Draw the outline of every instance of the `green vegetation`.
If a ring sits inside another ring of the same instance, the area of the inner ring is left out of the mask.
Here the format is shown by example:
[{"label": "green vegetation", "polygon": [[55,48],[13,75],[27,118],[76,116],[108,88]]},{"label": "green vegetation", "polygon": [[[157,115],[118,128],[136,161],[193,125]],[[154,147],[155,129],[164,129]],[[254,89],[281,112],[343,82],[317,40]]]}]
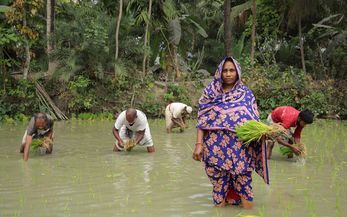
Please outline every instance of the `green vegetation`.
[{"label": "green vegetation", "polygon": [[326,80],[314,80],[311,75],[306,74],[301,70],[291,67],[287,67],[282,71],[278,65],[273,65],[269,67],[257,66],[252,70],[247,67],[243,69],[244,73],[243,79],[248,87],[253,91],[256,98],[262,119],[265,119],[272,109],[278,106],[285,105],[289,105],[299,109],[307,108],[313,111],[318,116],[323,116],[329,114],[339,114],[342,119],[347,117],[346,109],[347,107],[347,81],[330,79]]},{"label": "green vegetation", "polygon": [[37,150],[41,145],[42,147],[43,141],[42,139],[41,139],[33,139],[32,141],[32,145],[31,146],[32,150]]},{"label": "green vegetation", "polygon": [[288,147],[282,146],[280,148],[280,153],[284,156],[293,155],[293,151]]},{"label": "green vegetation", "polygon": [[[120,2],[107,0],[91,1],[35,0],[31,1],[13,0],[0,0],[0,120],[5,122],[26,121],[28,116],[38,111],[49,112],[51,109],[37,97],[35,81],[40,82],[56,106],[68,116],[83,119],[108,119],[128,107],[133,106],[145,111],[149,117],[162,117],[166,105],[174,100],[192,104],[195,110],[205,79],[210,79],[221,59],[225,56],[226,50],[232,51],[233,55],[242,65],[244,82],[254,91],[263,119],[275,107],[281,105],[290,105],[299,109],[308,108],[314,111],[316,115],[322,116],[338,114],[342,118],[347,118],[347,86],[346,75],[347,67],[346,1],[272,0],[259,0],[255,1],[237,0],[231,1],[230,26],[224,26],[226,18],[223,13],[224,1],[179,1],[175,0],[153,1],[124,1],[120,10]],[[253,19],[252,4],[256,4],[256,19]],[[107,117],[95,117],[91,116],[105,113]],[[231,39],[226,33],[231,30]]]}]

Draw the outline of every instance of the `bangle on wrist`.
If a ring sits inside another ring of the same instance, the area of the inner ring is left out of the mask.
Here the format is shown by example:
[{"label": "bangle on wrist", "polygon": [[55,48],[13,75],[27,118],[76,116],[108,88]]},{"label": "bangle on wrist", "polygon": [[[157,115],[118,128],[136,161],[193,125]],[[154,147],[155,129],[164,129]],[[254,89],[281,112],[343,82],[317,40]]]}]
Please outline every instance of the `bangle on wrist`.
[{"label": "bangle on wrist", "polygon": [[196,145],[202,145],[204,143],[198,142],[196,143],[194,144]]}]

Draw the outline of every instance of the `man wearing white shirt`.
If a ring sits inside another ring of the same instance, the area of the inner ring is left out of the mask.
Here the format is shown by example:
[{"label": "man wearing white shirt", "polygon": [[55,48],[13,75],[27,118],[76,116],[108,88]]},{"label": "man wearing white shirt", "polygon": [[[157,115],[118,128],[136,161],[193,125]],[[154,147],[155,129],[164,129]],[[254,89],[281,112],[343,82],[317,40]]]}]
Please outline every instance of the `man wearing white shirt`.
[{"label": "man wearing white shirt", "polygon": [[172,129],[176,127],[180,127],[180,131],[183,132],[183,129],[188,127],[185,121],[186,117],[192,112],[192,107],[185,105],[187,104],[176,102],[172,103],[170,103],[166,108],[165,113],[166,123],[166,127],[167,133],[171,133]]},{"label": "man wearing white shirt", "polygon": [[117,141],[114,148],[114,151],[124,151],[124,145],[129,139],[134,139],[136,144],[142,147],[146,147],[149,153],[155,152],[155,150],[152,139],[146,115],[142,111],[130,108],[125,111],[121,112],[116,121],[113,130],[113,134]]}]

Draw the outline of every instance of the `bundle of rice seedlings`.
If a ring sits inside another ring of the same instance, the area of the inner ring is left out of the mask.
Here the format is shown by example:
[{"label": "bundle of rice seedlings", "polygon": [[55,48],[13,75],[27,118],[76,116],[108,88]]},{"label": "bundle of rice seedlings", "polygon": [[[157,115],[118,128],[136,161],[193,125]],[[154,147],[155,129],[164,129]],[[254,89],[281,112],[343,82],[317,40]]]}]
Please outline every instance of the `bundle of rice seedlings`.
[{"label": "bundle of rice seedlings", "polygon": [[286,130],[280,125],[279,124],[267,125],[261,122],[253,120],[251,120],[246,122],[235,130],[237,136],[244,144],[248,145],[252,142],[254,141],[258,141],[264,136],[271,138],[275,138],[282,135],[288,137],[287,130]]},{"label": "bundle of rice seedlings", "polygon": [[285,146],[281,146],[280,149],[280,151],[283,156],[287,156],[291,154],[293,154],[293,152],[290,148]]},{"label": "bundle of rice seedlings", "polygon": [[32,139],[32,142],[31,147],[33,150],[37,150],[41,145],[42,147],[43,140],[41,139]]},{"label": "bundle of rice seedlings", "polygon": [[42,146],[43,147],[47,149],[51,149],[51,148],[53,144],[53,142],[50,138],[46,137],[43,139]]},{"label": "bundle of rice seedlings", "polygon": [[124,150],[127,151],[131,151],[133,147],[137,146],[136,145],[136,143],[135,139],[131,139],[127,141],[124,145]]},{"label": "bundle of rice seedlings", "polygon": [[[305,158],[307,156],[306,147],[304,144],[300,143],[296,144],[293,145],[297,146],[301,151],[301,154],[298,156],[301,157]],[[280,149],[280,151],[283,156],[287,156],[291,154],[293,154],[293,152],[290,148],[285,146],[281,146]]]},{"label": "bundle of rice seedlings", "polygon": [[33,150],[37,150],[39,147],[43,147],[47,149],[50,149],[53,144],[53,142],[50,138],[46,137],[45,138],[35,139],[32,140],[32,144],[31,146]]},{"label": "bundle of rice seedlings", "polygon": [[307,155],[307,151],[306,147],[303,143],[299,143],[297,144],[299,148],[301,151],[301,152],[300,156],[305,158]]}]

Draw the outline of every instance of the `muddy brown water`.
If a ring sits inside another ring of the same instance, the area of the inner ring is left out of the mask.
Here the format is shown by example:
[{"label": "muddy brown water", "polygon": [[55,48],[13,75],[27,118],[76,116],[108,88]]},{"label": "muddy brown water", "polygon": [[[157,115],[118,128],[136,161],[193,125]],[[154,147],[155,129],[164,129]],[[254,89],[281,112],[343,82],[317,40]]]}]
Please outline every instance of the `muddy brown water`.
[{"label": "muddy brown water", "polygon": [[53,154],[44,157],[32,152],[28,162],[23,162],[18,152],[25,125],[0,125],[0,216],[160,216],[176,217],[181,216],[320,216],[347,216],[347,121],[318,121],[304,129],[302,141],[308,146],[308,157],[305,163],[296,159],[290,160],[280,156],[278,147],[274,148],[273,159],[269,162],[270,172],[270,186],[265,185],[258,175],[253,174],[253,186],[255,197],[255,203],[252,210],[244,210],[239,207],[231,206],[224,208],[216,208],[212,206],[211,187],[201,164],[190,159],[195,140],[195,131],[193,127],[182,133],[165,134],[163,120],[151,120],[150,125],[156,148],[156,154],[148,154],[145,149],[137,148],[128,153],[112,153],[114,139],[111,131],[113,121],[68,121],[55,123],[55,144]]}]

